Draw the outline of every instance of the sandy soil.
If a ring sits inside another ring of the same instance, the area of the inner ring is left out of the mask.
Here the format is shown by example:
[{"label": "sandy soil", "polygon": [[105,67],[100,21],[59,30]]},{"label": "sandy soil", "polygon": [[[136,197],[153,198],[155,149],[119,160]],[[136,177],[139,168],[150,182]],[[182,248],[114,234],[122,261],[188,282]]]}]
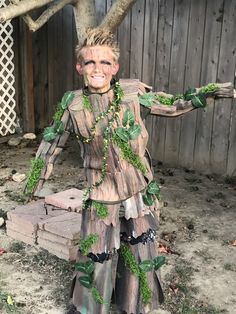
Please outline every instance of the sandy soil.
[{"label": "sandy soil", "polygon": [[[166,300],[163,309],[165,313],[178,314],[199,314],[236,313],[236,247],[233,242],[236,238],[236,178],[224,178],[211,175],[203,175],[187,169],[173,169],[154,162],[155,177],[161,188],[164,206],[161,212],[159,239],[161,250],[168,251],[161,254],[166,256],[167,262],[162,268],[162,277]],[[15,241],[6,236],[5,230],[3,226],[0,230],[0,248],[4,248],[8,252],[0,255],[0,313],[51,314],[59,314],[66,313],[71,276],[73,269],[73,264],[56,258],[45,251]],[[37,141],[23,142],[16,147],[10,147],[6,144],[0,144],[0,216],[5,216],[6,211],[23,202],[22,190],[24,183],[17,183],[12,180],[12,176],[15,172],[26,173],[30,166],[30,159],[34,156],[38,145]],[[58,161],[53,175],[45,187],[55,192],[74,186],[82,188],[84,180],[82,165],[79,155],[79,148],[72,138]],[[6,300],[9,294],[12,298],[15,305],[9,305]]]}]

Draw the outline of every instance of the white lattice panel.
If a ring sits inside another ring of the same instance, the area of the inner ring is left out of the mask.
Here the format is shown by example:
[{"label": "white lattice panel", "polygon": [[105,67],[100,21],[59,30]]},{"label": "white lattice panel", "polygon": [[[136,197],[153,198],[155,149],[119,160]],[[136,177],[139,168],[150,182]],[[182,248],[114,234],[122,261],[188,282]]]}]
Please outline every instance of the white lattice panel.
[{"label": "white lattice panel", "polygon": [[[15,96],[14,79],[14,66],[13,61],[14,53],[12,48],[13,46],[13,39],[12,37],[13,27],[10,21],[0,24],[0,135],[4,136],[8,134],[12,134],[15,132],[16,118],[16,114],[15,110],[16,104],[14,97]],[[0,0],[0,8],[6,6],[7,0]]]}]

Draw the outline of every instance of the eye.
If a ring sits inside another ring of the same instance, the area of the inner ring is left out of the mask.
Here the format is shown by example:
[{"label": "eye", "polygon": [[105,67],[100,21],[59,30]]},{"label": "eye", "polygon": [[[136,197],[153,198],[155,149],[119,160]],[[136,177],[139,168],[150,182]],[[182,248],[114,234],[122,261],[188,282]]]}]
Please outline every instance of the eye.
[{"label": "eye", "polygon": [[101,64],[106,65],[112,66],[110,65],[112,65],[111,62],[107,61],[108,60],[103,60],[102,59]]},{"label": "eye", "polygon": [[89,61],[85,61],[84,64],[85,66],[90,65],[95,65],[95,61],[91,60],[87,60]]}]

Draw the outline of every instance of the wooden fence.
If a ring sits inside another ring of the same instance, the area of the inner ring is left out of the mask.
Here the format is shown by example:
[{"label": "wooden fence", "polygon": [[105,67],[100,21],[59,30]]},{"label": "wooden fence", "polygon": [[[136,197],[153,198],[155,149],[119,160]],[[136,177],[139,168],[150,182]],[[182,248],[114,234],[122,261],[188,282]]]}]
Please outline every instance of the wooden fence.
[{"label": "wooden fence", "polygon": [[[123,22],[117,32],[117,36],[120,43],[121,53],[119,77],[125,77],[138,78],[148,84],[152,85],[155,91],[163,90],[172,93],[181,93],[189,87],[197,87],[212,82],[234,82],[235,78],[236,54],[236,0],[138,0]],[[206,111],[199,109],[178,118],[165,118],[149,117],[146,124],[150,134],[149,148],[154,159],[162,161],[171,166],[181,166],[198,170],[204,172],[236,175],[236,101],[229,99],[210,103]],[[48,24],[31,36],[20,22],[16,22],[15,31],[16,78],[19,92],[17,96],[20,112],[24,111],[22,106],[25,90],[24,85],[28,78],[28,72],[32,75],[33,84],[30,88],[28,83],[28,94],[34,98],[34,107],[28,117],[28,121],[35,120],[36,129],[41,129],[48,124],[53,114],[56,105],[65,91],[77,88],[82,84],[76,73],[74,51],[76,40],[72,10],[69,5],[51,19]],[[113,1],[96,0],[99,21],[103,17]],[[29,59],[25,60],[25,46],[29,54],[32,49],[32,57],[33,75],[26,65]]]}]

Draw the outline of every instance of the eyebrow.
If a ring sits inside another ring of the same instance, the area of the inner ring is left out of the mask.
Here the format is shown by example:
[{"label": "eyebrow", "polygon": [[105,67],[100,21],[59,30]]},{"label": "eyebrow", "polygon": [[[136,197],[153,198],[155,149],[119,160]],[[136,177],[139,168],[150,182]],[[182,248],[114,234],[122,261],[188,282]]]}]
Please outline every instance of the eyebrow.
[{"label": "eyebrow", "polygon": [[[88,61],[84,61],[84,64],[85,66],[91,64],[95,64],[97,63],[93,60],[86,60]],[[110,65],[113,64],[109,61],[105,60],[101,60],[100,63],[103,64]]]}]

